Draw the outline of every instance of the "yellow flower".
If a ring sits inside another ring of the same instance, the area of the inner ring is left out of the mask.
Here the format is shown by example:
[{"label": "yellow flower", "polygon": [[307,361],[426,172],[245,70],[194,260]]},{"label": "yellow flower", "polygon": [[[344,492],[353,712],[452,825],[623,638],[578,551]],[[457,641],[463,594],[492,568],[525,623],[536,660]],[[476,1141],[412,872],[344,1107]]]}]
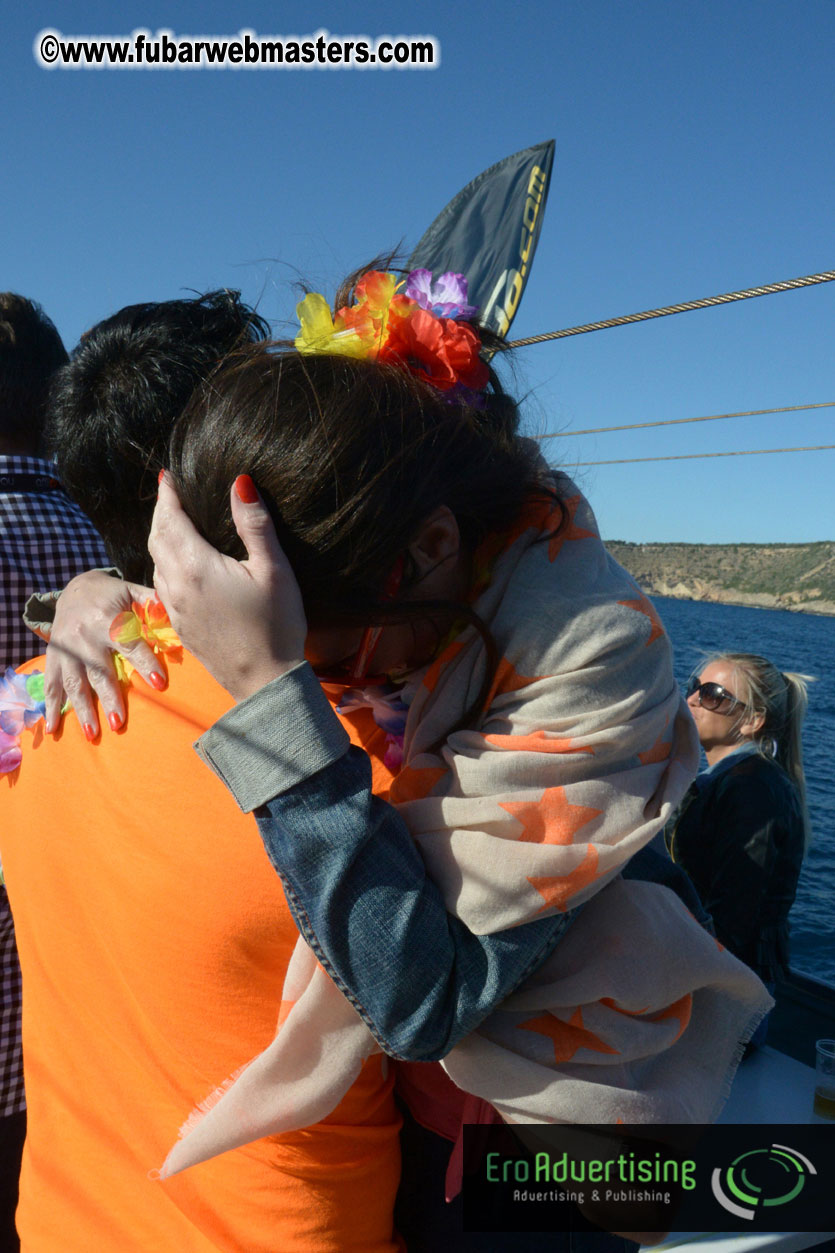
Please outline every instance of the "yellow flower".
[{"label": "yellow flower", "polygon": [[[149,599],[144,605],[133,601],[131,610],[122,612],[113,619],[109,632],[112,642],[123,647],[143,639],[157,655],[176,651],[182,647],[179,638],[171,625],[163,605],[157,599]],[[117,676],[120,681],[128,681],[136,667],[120,652],[116,652],[114,657]]]},{"label": "yellow flower", "polygon": [[120,612],[113,620],[109,629],[110,639],[114,644],[127,645],[134,643],[143,637],[140,620],[133,606],[132,610]]},{"label": "yellow flower", "polygon": [[180,640],[171,624],[164,606],[158,599],[149,599],[143,606],[133,602],[134,611],[138,614],[142,622],[142,634],[155,653],[166,653],[181,648]]},{"label": "yellow flower", "polygon": [[[114,664],[117,678],[120,683],[125,683],[129,681],[136,668],[120,653],[114,653]],[[66,708],[72,707],[68,704]],[[62,709],[62,713],[66,711]]]},{"label": "yellow flower", "polygon": [[295,346],[301,353],[316,354],[328,353],[360,358],[367,357],[369,346],[353,328],[347,329],[334,323],[328,303],[320,293],[309,293],[297,307],[297,312],[300,322],[300,333],[295,340]]}]

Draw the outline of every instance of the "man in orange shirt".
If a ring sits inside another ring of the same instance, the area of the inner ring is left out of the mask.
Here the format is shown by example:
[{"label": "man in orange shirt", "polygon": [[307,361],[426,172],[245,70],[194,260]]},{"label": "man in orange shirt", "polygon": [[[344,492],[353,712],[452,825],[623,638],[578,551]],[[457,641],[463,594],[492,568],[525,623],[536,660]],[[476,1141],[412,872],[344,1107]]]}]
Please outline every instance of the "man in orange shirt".
[{"label": "man in orange shirt", "polygon": [[[0,780],[4,796],[0,844],[16,920],[24,983],[24,1050],[31,1122],[23,1163],[18,1224],[25,1253],[106,1252],[395,1253],[392,1212],[399,1171],[398,1120],[382,1056],[371,1058],[343,1102],[325,1122],[297,1133],[267,1138],[161,1183],[152,1178],[193,1105],[207,1098],[219,1075],[231,1075],[274,1038],[276,1002],[298,934],[255,827],[220,784],[208,778],[190,745],[232,702],[195,659],[176,649],[158,657],[165,690],[127,684],[125,724],[117,734],[92,739],[69,717],[54,738],[24,731],[22,764]],[[143,377],[180,368],[190,353],[186,324],[205,350],[206,310],[196,301],[142,307],[141,318],[112,319],[86,339],[64,376],[58,408],[84,387],[93,398],[83,430],[67,420],[63,428],[79,463],[111,427],[116,379],[127,387],[129,348],[141,344]],[[149,570],[138,568],[144,542],[142,493],[113,488],[127,458],[77,481],[99,500],[97,519],[112,557],[132,579],[149,580]],[[176,411],[151,408],[161,459]],[[256,337],[239,307],[228,310],[240,337]],[[152,457],[129,473],[156,475]],[[232,345],[215,338],[215,360]]]}]

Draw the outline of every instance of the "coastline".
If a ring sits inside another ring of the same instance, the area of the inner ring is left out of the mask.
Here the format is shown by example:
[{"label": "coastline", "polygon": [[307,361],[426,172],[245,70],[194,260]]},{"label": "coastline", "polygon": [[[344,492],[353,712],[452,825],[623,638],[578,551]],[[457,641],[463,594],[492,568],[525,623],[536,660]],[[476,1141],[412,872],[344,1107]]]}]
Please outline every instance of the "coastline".
[{"label": "coastline", "polygon": [[657,584],[638,580],[640,587],[647,595],[699,602],[734,605],[749,608],[778,610],[824,617],[835,616],[835,602],[825,601],[810,602],[791,599],[766,593],[746,593],[733,590],[724,590],[713,592],[707,590],[683,588],[679,585],[672,588],[663,583]]},{"label": "coastline", "polygon": [[610,554],[630,573],[646,594],[671,598],[765,609],[777,609],[828,617],[835,616],[835,541],[826,541],[804,544],[747,544],[635,543],[617,540],[603,541]]}]

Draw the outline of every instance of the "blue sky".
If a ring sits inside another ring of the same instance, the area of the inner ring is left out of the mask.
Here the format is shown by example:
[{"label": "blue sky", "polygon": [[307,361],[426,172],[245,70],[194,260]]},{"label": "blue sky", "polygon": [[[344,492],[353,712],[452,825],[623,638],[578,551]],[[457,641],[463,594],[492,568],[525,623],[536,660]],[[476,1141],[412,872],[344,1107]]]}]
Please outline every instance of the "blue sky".
[{"label": "blue sky", "polygon": [[[500,157],[548,137],[557,140],[554,170],[539,251],[512,335],[517,337],[834,268],[833,197],[835,190],[835,4],[827,0],[538,0],[516,9],[499,0],[269,3],[34,3],[1,19],[0,80],[3,84],[2,285],[40,300],[71,347],[86,327],[125,304],[220,286],[239,287],[278,327],[293,315],[297,274],[330,292],[345,272],[402,240],[410,247],[458,188]],[[540,433],[835,400],[832,346],[834,283],[530,348],[518,354],[515,387],[526,396],[526,429]],[[764,542],[835,539],[832,491],[835,451],[576,469],[607,537],[639,541]],[[46,26],[71,34],[123,35],[138,27],[184,34],[305,34],[434,35],[443,61],[435,71],[44,71],[33,58],[33,38]],[[555,440],[544,445],[550,458],[571,469],[578,461],[835,443],[835,408],[812,412]]]}]

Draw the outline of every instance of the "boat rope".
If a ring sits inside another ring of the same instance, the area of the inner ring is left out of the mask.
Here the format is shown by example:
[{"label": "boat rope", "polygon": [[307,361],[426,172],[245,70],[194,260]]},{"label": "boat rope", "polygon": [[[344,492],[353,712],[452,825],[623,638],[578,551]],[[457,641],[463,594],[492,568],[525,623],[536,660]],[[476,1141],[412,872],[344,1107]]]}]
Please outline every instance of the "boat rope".
[{"label": "boat rope", "polygon": [[548,341],[692,310],[704,308],[835,280],[835,270],[807,276],[701,299],[681,303],[652,310],[590,323],[562,330],[515,340],[502,345],[500,349],[513,349]]},{"label": "boat rope", "polygon": [[622,464],[630,464],[640,462],[651,462],[750,455],[760,455],[780,453],[790,453],[816,451],[835,449],[835,444],[830,445],[735,451],[687,454],[594,461],[571,461],[571,466],[588,466]]},{"label": "boat rope", "polygon": [[532,436],[533,439],[541,440],[655,427],[670,426],[680,424],[791,412],[816,409],[835,405],[835,401],[738,412],[704,416],[682,418],[577,430],[572,429]]}]

